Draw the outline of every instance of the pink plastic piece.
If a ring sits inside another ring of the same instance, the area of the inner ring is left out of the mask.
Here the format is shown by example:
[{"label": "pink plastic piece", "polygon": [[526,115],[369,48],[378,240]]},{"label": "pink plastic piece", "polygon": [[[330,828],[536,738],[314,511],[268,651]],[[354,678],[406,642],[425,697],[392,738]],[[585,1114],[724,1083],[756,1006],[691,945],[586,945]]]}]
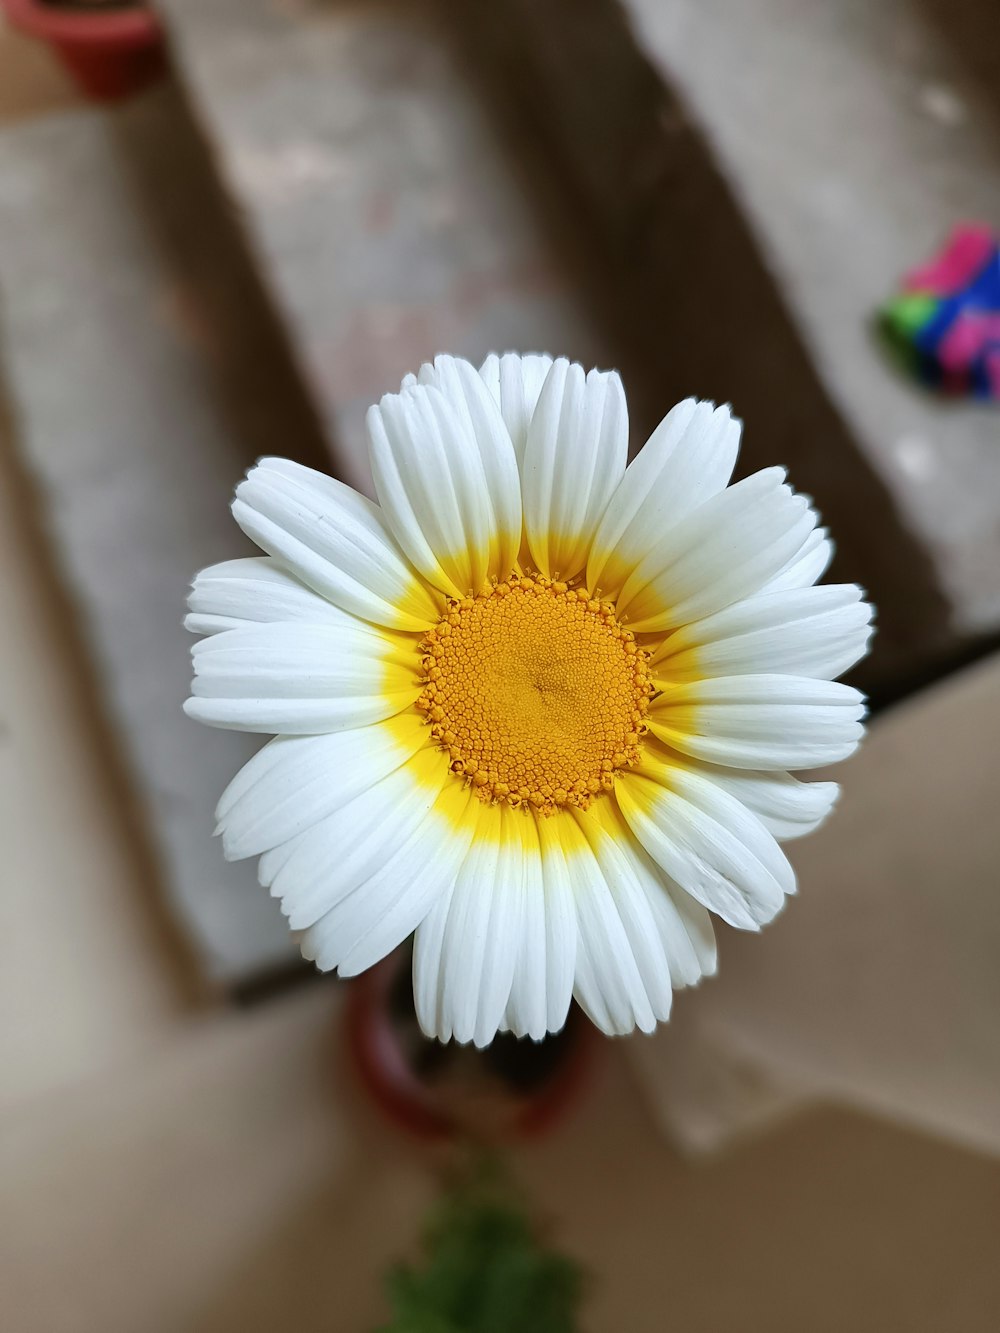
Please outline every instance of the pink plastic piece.
[{"label": "pink plastic piece", "polygon": [[936,296],[948,296],[966,286],[986,263],[995,245],[994,233],[986,224],[966,223],[955,227],[944,250],[930,262],[908,271],[902,279],[902,288],[907,291],[927,293]]},{"label": "pink plastic piece", "polygon": [[937,356],[943,370],[952,373],[969,370],[989,343],[1000,343],[1000,312],[966,310],[961,312],[952,325],[944,334],[939,342]]}]

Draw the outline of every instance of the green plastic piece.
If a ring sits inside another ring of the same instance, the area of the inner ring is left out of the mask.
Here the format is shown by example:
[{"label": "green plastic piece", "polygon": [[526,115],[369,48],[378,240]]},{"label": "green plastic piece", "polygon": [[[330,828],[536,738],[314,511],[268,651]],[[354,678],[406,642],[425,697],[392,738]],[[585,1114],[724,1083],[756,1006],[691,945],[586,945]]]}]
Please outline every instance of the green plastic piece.
[{"label": "green plastic piece", "polygon": [[912,341],[935,313],[939,304],[939,298],[927,293],[914,292],[903,294],[892,299],[882,309],[882,319],[890,328],[894,335],[908,342]]}]

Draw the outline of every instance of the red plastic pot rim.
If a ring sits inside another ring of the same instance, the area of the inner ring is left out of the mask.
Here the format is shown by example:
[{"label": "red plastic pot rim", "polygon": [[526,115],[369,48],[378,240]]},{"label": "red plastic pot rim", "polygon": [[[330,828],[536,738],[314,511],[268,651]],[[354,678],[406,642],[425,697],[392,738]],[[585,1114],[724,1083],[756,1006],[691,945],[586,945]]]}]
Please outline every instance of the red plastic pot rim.
[{"label": "red plastic pot rim", "polygon": [[163,34],[158,18],[150,9],[138,6],[108,11],[73,11],[42,3],[38,0],[0,0],[0,6],[6,13],[12,25],[26,33],[60,45],[139,47],[149,46],[161,42]]},{"label": "red plastic pot rim", "polygon": [[[350,983],[347,1010],[348,1039],[355,1066],[371,1096],[390,1118],[419,1137],[430,1139],[448,1138],[458,1130],[445,1108],[434,1103],[401,1054],[387,1016],[384,1001],[400,961],[398,954],[392,954]],[[578,1015],[572,1050],[567,1063],[537,1097],[526,1100],[509,1128],[514,1138],[531,1138],[544,1133],[565,1114],[579,1096],[588,1079],[597,1049],[596,1032]]]}]

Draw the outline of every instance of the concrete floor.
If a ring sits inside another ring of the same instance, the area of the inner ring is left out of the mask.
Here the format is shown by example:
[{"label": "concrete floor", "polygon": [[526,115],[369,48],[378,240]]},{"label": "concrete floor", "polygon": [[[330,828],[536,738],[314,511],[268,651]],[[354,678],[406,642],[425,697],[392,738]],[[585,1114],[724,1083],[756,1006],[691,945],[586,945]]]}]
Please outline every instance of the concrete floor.
[{"label": "concrete floor", "polygon": [[[6,851],[2,914],[0,1089],[0,1270],[5,1326],[20,1333],[211,1333],[368,1328],[383,1312],[376,1278],[387,1260],[409,1247],[441,1162],[373,1122],[336,1061],[336,987],[320,985],[241,1012],[196,995],[155,905],[154,870],[133,826],[101,719],[0,413],[0,844]],[[858,1116],[818,1111],[708,1163],[685,1163],[653,1131],[617,1048],[610,1048],[596,1084],[563,1135],[516,1154],[515,1166],[550,1219],[553,1236],[589,1266],[586,1328],[593,1333],[720,1333],[843,1333],[992,1333],[1000,1314],[995,1242],[1000,1214],[1000,1164]],[[36,114],[73,97],[55,70],[0,33],[0,116]]]}]

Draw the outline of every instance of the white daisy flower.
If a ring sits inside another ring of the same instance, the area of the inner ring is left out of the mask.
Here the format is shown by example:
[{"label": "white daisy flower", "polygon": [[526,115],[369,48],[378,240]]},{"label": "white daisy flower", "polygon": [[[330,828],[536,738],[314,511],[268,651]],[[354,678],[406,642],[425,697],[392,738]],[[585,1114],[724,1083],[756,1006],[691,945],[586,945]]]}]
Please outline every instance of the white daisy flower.
[{"label": "white daisy flower", "polygon": [[371,966],[415,931],[413,983],[418,1020],[427,1036],[486,1045],[501,1028],[537,1039],[563,1026],[572,996],[606,1034],[648,1031],[670,1014],[672,989],[693,984],[717,967],[711,912],[738,929],[756,930],[775,916],[796,881],[778,842],[812,831],[833,806],[835,784],[797,781],[788,772],[845,759],[862,738],[863,696],[834,679],[867,651],[872,611],[855,585],[815,587],[832,549],[806,497],[795,495],[774,467],[729,486],[741,430],[728,408],[688,399],[673,408],[627,467],[627,406],[619,377],[547,357],[507,354],[481,366],[442,356],[369,411],[367,426],[377,505],[335,480],[283,459],[263,458],[237,489],[233,516],[265,555],[213,566],[195,578],[186,625],[199,635],[188,715],[209,725],[277,735],[233,778],[216,812],[227,858],[260,857],[259,873],[317,966],[350,977]]}]

